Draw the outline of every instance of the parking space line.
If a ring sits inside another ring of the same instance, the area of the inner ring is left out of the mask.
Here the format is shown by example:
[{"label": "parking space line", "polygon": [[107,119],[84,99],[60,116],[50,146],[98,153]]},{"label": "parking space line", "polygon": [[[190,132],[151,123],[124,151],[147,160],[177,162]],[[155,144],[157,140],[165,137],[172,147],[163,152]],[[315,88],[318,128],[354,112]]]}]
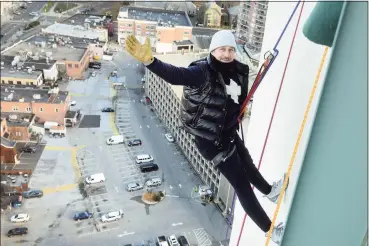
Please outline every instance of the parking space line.
[{"label": "parking space line", "polygon": [[136,165],[131,165],[127,166],[122,166],[117,169],[119,170],[124,169],[122,170],[132,169],[136,169]]}]

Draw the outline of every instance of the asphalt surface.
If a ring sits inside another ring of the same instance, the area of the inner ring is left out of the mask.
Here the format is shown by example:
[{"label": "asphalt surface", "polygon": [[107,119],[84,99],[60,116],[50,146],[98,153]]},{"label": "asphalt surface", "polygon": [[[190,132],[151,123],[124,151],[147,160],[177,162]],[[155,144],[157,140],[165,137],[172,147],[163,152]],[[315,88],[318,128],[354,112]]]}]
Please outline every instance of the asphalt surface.
[{"label": "asphalt surface", "polygon": [[13,19],[9,21],[8,20],[5,24],[1,25],[1,32],[4,36],[1,40],[2,43],[8,40],[17,32],[22,30],[23,28],[34,16],[29,15],[29,13],[34,12],[39,12],[45,3],[46,2],[34,2],[30,4],[27,4],[27,9],[20,9],[19,7],[18,11],[22,14],[18,15],[13,15]]},{"label": "asphalt surface", "polygon": [[[27,200],[20,211],[30,213],[31,221],[23,224],[31,229],[29,235],[20,238],[4,239],[5,242],[17,242],[40,243],[37,245],[116,245],[135,244],[152,241],[159,235],[185,235],[192,245],[204,246],[213,245],[220,245],[219,241],[225,239],[226,223],[215,205],[202,206],[193,191],[194,186],[201,183],[188,164],[175,143],[169,143],[164,136],[166,130],[155,115],[140,100],[144,97],[139,66],[123,52],[118,52],[112,62],[104,61],[101,70],[97,70],[97,76],[89,78],[82,83],[78,81],[70,81],[68,86],[72,99],[77,102],[76,108],[80,109],[83,115],[101,115],[100,128],[68,128],[67,138],[57,139],[45,137],[47,144],[35,172],[35,178],[30,180],[32,188],[45,188],[45,194],[43,198]],[[166,195],[163,201],[155,205],[145,205],[140,198],[145,190],[130,192],[126,191],[126,185],[131,182],[144,182],[152,177],[159,177],[163,179],[163,185],[153,190],[165,191]],[[107,77],[110,72],[117,68],[119,76],[126,76],[127,88],[135,88],[117,90],[116,113],[102,113],[101,108],[113,106],[112,100],[114,95]],[[145,153],[152,155],[159,166],[159,171],[146,174],[141,173],[134,161],[134,156]],[[139,138],[143,141],[142,146],[129,147],[125,145],[106,146],[106,138],[118,134],[117,129],[128,139]],[[80,186],[75,181],[82,181],[89,175],[103,172],[107,181],[101,184]],[[124,217],[116,222],[101,223],[101,215],[119,209],[124,210]],[[93,213],[91,220],[73,221],[73,214],[87,210]],[[4,224],[3,234],[12,227],[7,218],[17,211],[13,211],[3,218]],[[37,222],[42,220],[42,226],[38,226]],[[114,119],[118,127],[116,129]]]}]

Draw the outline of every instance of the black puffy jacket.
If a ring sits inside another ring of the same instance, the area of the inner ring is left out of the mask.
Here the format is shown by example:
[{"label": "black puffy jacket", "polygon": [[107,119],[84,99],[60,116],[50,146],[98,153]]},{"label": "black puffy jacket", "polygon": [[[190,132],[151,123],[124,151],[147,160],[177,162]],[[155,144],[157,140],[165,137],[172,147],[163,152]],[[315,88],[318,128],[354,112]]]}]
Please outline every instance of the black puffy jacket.
[{"label": "black puffy jacket", "polygon": [[[226,87],[222,75],[214,69],[211,63],[210,55],[207,58],[193,62],[189,66],[199,66],[203,71],[205,75],[205,83],[200,87],[193,87],[185,86],[181,101],[182,105],[180,116],[180,119],[184,129],[192,135],[208,140],[215,143],[216,146],[222,143],[222,137],[227,111],[227,97]],[[236,69],[241,88],[241,96],[242,100],[246,97],[248,90],[248,76],[249,70],[248,66],[237,61],[236,62]]]}]

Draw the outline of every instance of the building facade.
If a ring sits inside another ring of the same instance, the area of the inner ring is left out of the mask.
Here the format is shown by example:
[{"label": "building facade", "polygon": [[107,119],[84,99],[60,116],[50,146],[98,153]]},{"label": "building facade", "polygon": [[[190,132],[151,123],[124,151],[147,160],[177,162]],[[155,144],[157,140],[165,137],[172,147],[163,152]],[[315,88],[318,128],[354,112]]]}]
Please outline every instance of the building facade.
[{"label": "building facade", "polygon": [[3,136],[12,141],[29,141],[31,136],[31,132],[32,132],[30,129],[33,124],[35,119],[35,115],[30,113],[25,114],[23,113],[6,113],[2,112],[1,115],[1,136]]},{"label": "building facade", "polygon": [[204,15],[204,20],[203,22],[206,27],[219,27],[221,26],[221,22],[222,14],[221,7],[219,6],[214,2],[208,4],[208,7]]},{"label": "building facade", "polygon": [[191,23],[186,13],[181,11],[173,11],[156,9],[134,8],[124,8],[122,7],[117,18],[118,22],[118,42],[123,45],[127,36],[131,34],[135,35],[140,42],[145,42],[146,37],[150,37],[151,45],[155,50],[157,52],[170,52],[174,51],[174,47],[173,42],[178,41],[190,40],[192,37],[192,28]]},{"label": "building facade", "polygon": [[236,30],[237,42],[245,44],[248,50],[256,54],[260,53],[263,41],[265,24],[266,16],[268,8],[268,1],[244,1],[246,2],[241,2],[240,7],[241,8],[240,13],[238,17],[238,22]]},{"label": "building facade", "polygon": [[49,90],[39,89],[32,89],[10,88],[1,88],[1,112],[10,113],[33,113],[36,117],[35,121],[42,123],[46,121],[53,121],[63,125],[65,124],[65,115],[69,109],[70,101],[70,94],[66,91],[50,92]]},{"label": "building facade", "polygon": [[23,71],[11,70],[7,70],[9,71],[1,71],[1,77],[0,75],[1,83],[1,84],[6,85],[4,84],[11,85],[29,85],[40,86],[43,84],[43,80],[42,73],[38,71],[27,72]]}]

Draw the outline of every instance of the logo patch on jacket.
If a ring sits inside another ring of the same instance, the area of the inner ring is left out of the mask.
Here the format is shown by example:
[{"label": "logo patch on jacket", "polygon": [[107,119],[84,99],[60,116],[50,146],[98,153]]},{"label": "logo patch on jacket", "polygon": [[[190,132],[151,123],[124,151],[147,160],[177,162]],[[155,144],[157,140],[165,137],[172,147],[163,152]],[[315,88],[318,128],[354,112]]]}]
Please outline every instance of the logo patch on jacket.
[{"label": "logo patch on jacket", "polygon": [[239,96],[241,95],[241,86],[237,84],[234,80],[230,79],[230,85],[226,85],[226,90],[227,94],[231,96],[232,100],[236,103],[239,104],[238,97]]}]

